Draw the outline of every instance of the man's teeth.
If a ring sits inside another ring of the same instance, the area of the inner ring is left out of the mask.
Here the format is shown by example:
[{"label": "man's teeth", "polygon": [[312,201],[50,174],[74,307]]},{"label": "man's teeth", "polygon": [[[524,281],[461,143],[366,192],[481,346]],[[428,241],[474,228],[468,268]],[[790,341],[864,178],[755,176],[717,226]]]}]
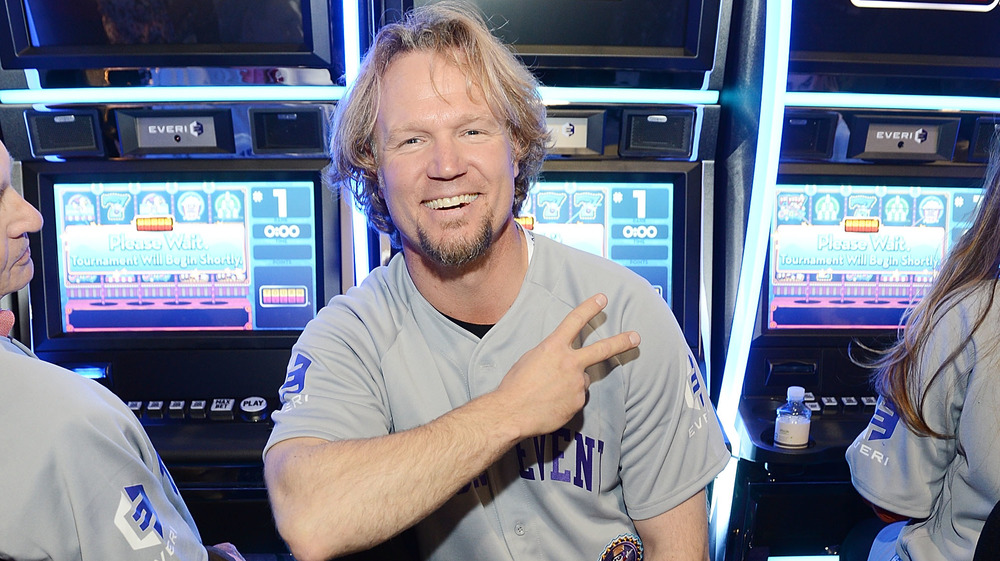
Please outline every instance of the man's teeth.
[{"label": "man's teeth", "polygon": [[480,196],[477,194],[465,194],[456,196],[437,199],[425,202],[422,204],[431,209],[437,209],[448,208],[470,203]]}]

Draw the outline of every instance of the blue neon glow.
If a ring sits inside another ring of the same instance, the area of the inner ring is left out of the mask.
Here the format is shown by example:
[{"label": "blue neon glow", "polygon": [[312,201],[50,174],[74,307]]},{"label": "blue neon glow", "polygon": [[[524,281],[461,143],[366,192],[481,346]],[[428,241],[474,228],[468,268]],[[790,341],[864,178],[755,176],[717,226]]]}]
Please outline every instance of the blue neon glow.
[{"label": "blue neon glow", "polygon": [[366,215],[355,206],[353,196],[351,196],[348,203],[351,208],[351,224],[354,252],[354,279],[355,285],[359,285],[367,277],[371,270],[369,258],[371,248],[368,242],[368,225]]},{"label": "blue neon glow", "polygon": [[769,561],[839,561],[839,555],[817,555],[813,556],[770,556],[766,559]]},{"label": "blue neon glow", "polygon": [[67,104],[177,102],[294,101],[338,101],[343,95],[345,88],[341,86],[276,86],[168,86],[36,89],[0,90],[0,104]]},{"label": "blue neon glow", "polygon": [[[0,90],[0,104],[67,104],[169,102],[253,101],[335,101],[342,97],[346,89],[342,86],[163,86]],[[551,105],[579,103],[661,104],[709,105],[718,103],[719,92],[698,90],[662,90],[614,88],[559,88],[541,87],[540,92],[545,103]],[[352,65],[350,79],[357,76],[357,63],[348,58],[347,65]]]},{"label": "blue neon glow", "polygon": [[1000,98],[990,97],[911,95],[834,92],[785,92],[785,105],[789,107],[859,108],[874,109],[897,109],[961,111],[1000,112]]},{"label": "blue neon glow", "polygon": [[718,103],[719,97],[719,92],[710,90],[668,90],[617,88],[586,88],[542,87],[539,90],[545,105],[554,105],[570,103],[610,103],[633,104],[673,104],[696,105],[709,105]]},{"label": "blue neon glow", "polygon": [[83,377],[96,380],[100,380],[107,377],[107,373],[104,368],[96,366],[84,366],[80,367],[73,367],[73,372]]},{"label": "blue neon glow", "polygon": [[735,487],[736,468],[740,452],[740,440],[735,427],[758,305],[773,201],[784,112],[791,20],[791,0],[771,0],[766,3],[764,59],[760,116],[750,206],[735,305],[734,318],[720,392],[717,413],[734,453],[727,467],[715,480],[712,509],[716,551],[715,559],[721,559],[725,550]]},{"label": "blue neon glow", "polygon": [[344,40],[345,56],[345,79],[347,84],[351,84],[357,76],[359,71],[361,55],[360,50],[360,23],[357,2],[343,1]]},{"label": "blue neon glow", "polygon": [[737,290],[733,323],[720,392],[718,412],[722,425],[729,437],[735,455],[739,455],[739,438],[734,427],[745,376],[750,346],[756,319],[773,205],[785,102],[792,0],[767,1],[761,111],[746,235]]}]

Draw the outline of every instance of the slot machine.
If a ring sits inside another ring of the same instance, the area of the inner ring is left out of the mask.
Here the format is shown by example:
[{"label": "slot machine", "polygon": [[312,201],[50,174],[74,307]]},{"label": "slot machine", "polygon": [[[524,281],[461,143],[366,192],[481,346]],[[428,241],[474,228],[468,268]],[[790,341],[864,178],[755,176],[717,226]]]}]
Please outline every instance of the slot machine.
[{"label": "slot machine", "polygon": [[[776,177],[771,185],[766,257],[755,318],[748,318],[751,335],[736,417],[738,460],[725,560],[758,559],[786,556],[835,556],[858,524],[875,516],[852,486],[844,454],[876,412],[876,397],[866,363],[898,337],[906,311],[925,295],[949,249],[967,229],[976,212],[998,108],[983,97],[997,88],[996,46],[974,43],[976,35],[1000,23],[992,3],[857,2],[797,2],[792,6],[789,64]],[[804,386],[812,418],[808,446],[792,450],[775,444],[775,410],[783,403],[787,386]]]}]

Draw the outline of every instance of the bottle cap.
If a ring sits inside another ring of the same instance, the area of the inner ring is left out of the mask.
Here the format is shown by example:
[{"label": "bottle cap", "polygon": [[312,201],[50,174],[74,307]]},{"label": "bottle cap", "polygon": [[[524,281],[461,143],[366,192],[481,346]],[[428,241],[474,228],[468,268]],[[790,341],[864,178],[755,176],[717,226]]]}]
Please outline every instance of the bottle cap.
[{"label": "bottle cap", "polygon": [[787,399],[790,401],[800,401],[804,400],[805,391],[803,387],[799,386],[790,386],[787,390]]}]

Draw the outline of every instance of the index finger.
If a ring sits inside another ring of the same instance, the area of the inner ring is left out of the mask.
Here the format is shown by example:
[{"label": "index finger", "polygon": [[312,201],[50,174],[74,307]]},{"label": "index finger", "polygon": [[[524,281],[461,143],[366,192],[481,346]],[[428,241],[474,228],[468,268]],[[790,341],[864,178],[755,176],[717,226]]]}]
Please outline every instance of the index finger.
[{"label": "index finger", "polygon": [[580,333],[582,329],[606,307],[608,300],[604,294],[599,293],[587,299],[567,314],[567,315],[553,331],[551,336],[563,343],[570,345]]}]

